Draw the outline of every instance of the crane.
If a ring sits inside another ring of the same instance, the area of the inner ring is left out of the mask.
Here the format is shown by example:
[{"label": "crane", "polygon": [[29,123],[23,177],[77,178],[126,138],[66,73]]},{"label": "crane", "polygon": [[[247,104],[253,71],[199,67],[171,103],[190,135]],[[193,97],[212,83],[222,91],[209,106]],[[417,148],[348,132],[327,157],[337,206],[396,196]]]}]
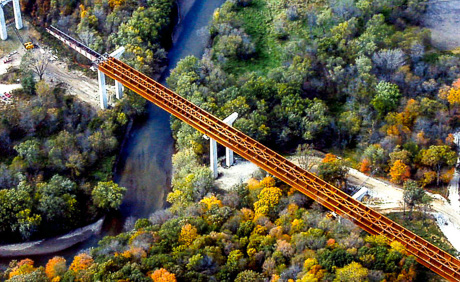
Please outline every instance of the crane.
[{"label": "crane", "polygon": [[51,25],[46,31],[54,36],[93,62],[92,66],[154,104],[190,125],[197,130],[215,140],[222,145],[232,150],[244,158],[250,161],[335,213],[350,220],[367,232],[374,235],[383,235],[390,242],[397,241],[404,245],[407,252],[415,257],[418,262],[449,281],[460,281],[460,260],[386,217],[363,204],[317,176],[301,168],[262,144],[220,120],[156,81],[119,60],[104,54],[100,54],[74,39]]}]

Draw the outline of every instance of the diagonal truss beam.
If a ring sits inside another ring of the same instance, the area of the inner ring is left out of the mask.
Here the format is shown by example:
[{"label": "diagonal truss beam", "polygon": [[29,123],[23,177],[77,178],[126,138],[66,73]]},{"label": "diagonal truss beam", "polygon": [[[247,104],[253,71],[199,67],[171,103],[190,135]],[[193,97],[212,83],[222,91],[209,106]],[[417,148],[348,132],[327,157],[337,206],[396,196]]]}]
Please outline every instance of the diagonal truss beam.
[{"label": "diagonal truss beam", "polygon": [[159,83],[124,63],[112,57],[102,56],[54,28],[47,31],[96,63],[100,71],[127,87],[154,104],[165,110],[226,147],[231,149],[244,158],[254,163],[286,183],[339,215],[352,221],[364,230],[371,234],[385,236],[389,242],[397,241],[404,245],[408,253],[415,256],[418,262],[450,281],[460,281],[460,260],[456,258],[408,230],[349,196],[342,191],[311,173],[297,166],[272,150],[225,123]]},{"label": "diagonal truss beam", "polygon": [[396,240],[403,244],[408,252],[416,257],[417,261],[450,281],[460,281],[460,261],[456,258],[384,216],[369,208],[346,194],[337,188],[305,170],[297,166],[280,155],[232,127],[227,125],[218,119],[162,85],[124,63],[114,58],[109,58],[98,65],[99,70],[121,83],[141,96],[207,135],[214,139],[219,143],[231,149],[246,159],[252,162],[321,204],[329,209],[350,220],[363,229],[371,234],[385,236],[389,242]]}]

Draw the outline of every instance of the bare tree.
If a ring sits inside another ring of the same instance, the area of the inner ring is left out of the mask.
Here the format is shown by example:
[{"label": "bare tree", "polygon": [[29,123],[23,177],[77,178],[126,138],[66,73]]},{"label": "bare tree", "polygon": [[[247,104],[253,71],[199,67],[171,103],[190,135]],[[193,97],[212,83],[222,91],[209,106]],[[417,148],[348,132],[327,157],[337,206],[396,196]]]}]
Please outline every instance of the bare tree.
[{"label": "bare tree", "polygon": [[50,62],[50,57],[46,52],[42,54],[42,53],[35,51],[30,50],[22,59],[22,63],[21,61],[22,67],[24,69],[29,69],[39,77],[39,80],[42,80],[44,75],[47,70],[48,66]]},{"label": "bare tree", "polygon": [[314,154],[313,146],[310,144],[301,144],[303,145],[299,145],[296,151],[296,156],[298,159],[299,165],[304,169],[309,171],[319,162],[317,157]]}]

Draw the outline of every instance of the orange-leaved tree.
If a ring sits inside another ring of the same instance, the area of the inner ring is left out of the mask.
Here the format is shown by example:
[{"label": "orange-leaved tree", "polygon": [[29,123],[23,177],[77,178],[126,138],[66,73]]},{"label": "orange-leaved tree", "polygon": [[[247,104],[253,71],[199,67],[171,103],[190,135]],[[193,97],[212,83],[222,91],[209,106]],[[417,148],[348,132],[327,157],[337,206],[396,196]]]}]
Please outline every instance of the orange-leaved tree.
[{"label": "orange-leaved tree", "polygon": [[400,160],[396,160],[392,166],[390,170],[391,181],[395,183],[399,184],[406,180],[410,177],[410,167]]},{"label": "orange-leaved tree", "polygon": [[152,278],[154,282],[175,282],[177,281],[175,275],[175,274],[169,272],[165,269],[163,268],[162,268],[155,270],[150,276],[151,280]]},{"label": "orange-leaved tree", "polygon": [[92,265],[94,261],[92,257],[89,255],[85,253],[82,253],[76,256],[75,256],[73,261],[69,268],[71,270],[77,273],[82,270],[84,270],[88,268]]},{"label": "orange-leaved tree", "polygon": [[59,276],[63,275],[66,271],[66,260],[62,257],[56,256],[51,259],[50,259],[46,265],[46,267],[45,272],[48,278],[52,279]]}]

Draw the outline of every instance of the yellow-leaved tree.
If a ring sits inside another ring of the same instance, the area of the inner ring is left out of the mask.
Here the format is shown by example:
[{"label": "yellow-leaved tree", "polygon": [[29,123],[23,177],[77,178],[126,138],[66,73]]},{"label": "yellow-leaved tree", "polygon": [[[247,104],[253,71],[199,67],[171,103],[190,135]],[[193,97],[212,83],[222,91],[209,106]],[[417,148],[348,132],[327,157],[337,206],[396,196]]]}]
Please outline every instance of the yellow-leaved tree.
[{"label": "yellow-leaved tree", "polygon": [[185,245],[189,245],[195,240],[198,235],[197,228],[196,228],[192,225],[188,223],[189,224],[186,224],[182,227],[179,239],[180,243],[181,242]]},{"label": "yellow-leaved tree", "polygon": [[222,207],[222,203],[216,196],[212,195],[204,198],[199,202],[205,205],[206,210],[210,210],[213,206],[217,206]]},{"label": "yellow-leaved tree", "polygon": [[282,190],[276,187],[268,187],[263,189],[262,190],[258,196],[258,201],[254,203],[254,209],[256,214],[262,214],[267,215],[271,210],[277,206],[282,195]]},{"label": "yellow-leaved tree", "polygon": [[367,279],[368,273],[368,269],[364,267],[359,263],[355,262],[353,262],[341,268],[336,269],[336,279],[333,281],[338,281],[357,282],[364,281]]},{"label": "yellow-leaved tree", "polygon": [[439,98],[443,100],[447,100],[450,106],[453,107],[458,107],[460,104],[460,78],[459,78],[451,85],[453,86],[445,86],[440,89],[438,95]]},{"label": "yellow-leaved tree", "polygon": [[85,253],[81,253],[74,257],[74,259],[69,268],[71,270],[75,272],[76,273],[80,272],[81,270],[85,270],[90,267],[93,263],[94,262],[93,258],[89,255]]}]

